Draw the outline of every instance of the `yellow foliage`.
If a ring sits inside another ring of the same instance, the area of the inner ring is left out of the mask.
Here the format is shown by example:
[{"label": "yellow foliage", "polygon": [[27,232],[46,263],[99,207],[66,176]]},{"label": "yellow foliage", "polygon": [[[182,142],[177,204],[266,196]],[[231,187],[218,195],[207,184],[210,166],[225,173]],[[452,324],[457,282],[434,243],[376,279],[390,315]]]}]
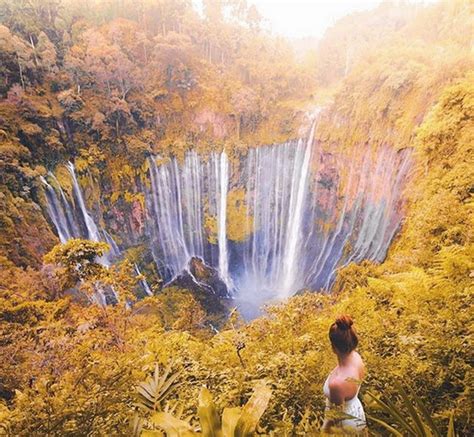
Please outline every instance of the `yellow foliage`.
[{"label": "yellow foliage", "polygon": [[245,202],[246,194],[244,189],[235,189],[228,192],[227,201],[227,211],[226,218],[227,216],[226,230],[228,239],[239,242],[247,239],[250,235],[253,229],[253,218],[248,215],[248,207]]},{"label": "yellow foliage", "polygon": [[213,244],[217,244],[218,227],[217,218],[216,216],[212,216],[208,214],[205,214],[204,219],[204,227],[206,231],[209,243]]}]

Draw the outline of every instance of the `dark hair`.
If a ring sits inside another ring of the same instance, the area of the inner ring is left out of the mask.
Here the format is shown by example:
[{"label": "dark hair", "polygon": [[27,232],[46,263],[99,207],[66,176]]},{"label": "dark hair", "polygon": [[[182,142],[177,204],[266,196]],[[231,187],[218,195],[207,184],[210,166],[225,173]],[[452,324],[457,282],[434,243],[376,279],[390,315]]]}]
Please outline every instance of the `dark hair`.
[{"label": "dark hair", "polygon": [[331,326],[329,330],[329,337],[332,345],[335,350],[340,353],[345,354],[349,353],[357,347],[358,343],[358,338],[354,328],[352,319],[349,315],[339,315],[336,320]]}]

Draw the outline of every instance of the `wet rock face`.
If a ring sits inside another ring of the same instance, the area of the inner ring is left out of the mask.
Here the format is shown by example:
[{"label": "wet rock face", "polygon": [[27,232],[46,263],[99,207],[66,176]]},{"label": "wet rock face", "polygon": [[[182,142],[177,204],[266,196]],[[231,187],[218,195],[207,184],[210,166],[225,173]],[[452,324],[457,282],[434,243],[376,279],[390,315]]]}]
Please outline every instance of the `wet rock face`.
[{"label": "wet rock face", "polygon": [[188,267],[172,281],[165,286],[165,289],[174,287],[188,290],[193,294],[203,307],[209,314],[223,314],[228,312],[226,303],[230,300],[230,295],[226,285],[219,275],[218,270],[208,265],[201,259],[197,257],[192,257],[189,262]]},{"label": "wet rock face", "polygon": [[216,295],[220,298],[229,298],[229,292],[227,287],[224,281],[220,277],[217,269],[207,265],[203,260],[197,257],[192,257],[189,263],[189,270],[192,275],[198,283],[208,285]]},{"label": "wet rock face", "polygon": [[143,234],[145,226],[145,216],[144,211],[142,205],[137,201],[132,202],[131,220],[131,224],[134,234],[138,236]]}]

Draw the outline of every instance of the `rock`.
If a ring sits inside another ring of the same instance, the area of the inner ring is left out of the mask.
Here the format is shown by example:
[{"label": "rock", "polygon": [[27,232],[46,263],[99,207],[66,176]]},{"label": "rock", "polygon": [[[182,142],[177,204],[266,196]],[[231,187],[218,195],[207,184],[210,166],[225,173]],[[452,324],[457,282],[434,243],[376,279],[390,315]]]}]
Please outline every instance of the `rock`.
[{"label": "rock", "polygon": [[229,298],[229,292],[227,286],[224,281],[220,277],[218,271],[214,268],[208,265],[201,259],[197,257],[192,257],[189,263],[189,271],[199,283],[203,284],[207,284],[218,297],[223,298]]},{"label": "rock", "polygon": [[145,219],[144,212],[142,206],[140,202],[135,199],[132,204],[131,219],[131,224],[133,231],[135,235],[142,235],[144,231],[144,225]]},{"label": "rock", "polygon": [[202,133],[210,129],[214,137],[218,139],[224,139],[228,135],[231,128],[232,124],[231,120],[223,115],[209,109],[205,109],[197,113],[194,118],[194,123]]},{"label": "rock", "polygon": [[190,291],[196,298],[207,312],[211,314],[226,314],[228,311],[226,303],[231,299],[226,285],[219,275],[218,271],[214,268],[208,265],[201,259],[197,257],[192,257],[189,262],[187,270],[185,270],[172,281],[165,286],[165,289],[174,287]]}]

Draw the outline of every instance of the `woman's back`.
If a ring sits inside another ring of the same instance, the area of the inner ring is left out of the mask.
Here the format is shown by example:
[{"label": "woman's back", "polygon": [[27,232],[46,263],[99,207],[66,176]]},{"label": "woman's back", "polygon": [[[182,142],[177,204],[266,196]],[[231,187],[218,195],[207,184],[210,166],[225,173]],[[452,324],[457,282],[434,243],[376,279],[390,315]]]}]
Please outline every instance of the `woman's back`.
[{"label": "woman's back", "polygon": [[347,357],[343,365],[338,365],[328,376],[324,385],[324,392],[327,398],[336,404],[340,404],[343,402],[347,402],[359,394],[360,382],[364,379],[365,373],[365,368],[361,357],[356,351],[352,351]]},{"label": "woman's back", "polygon": [[323,429],[330,432],[332,428],[341,428],[345,431],[358,433],[362,431],[366,428],[366,422],[365,415],[362,404],[358,397],[360,384],[365,375],[365,369],[363,361],[359,354],[355,349],[358,343],[358,339],[356,334],[352,327],[352,319],[348,316],[340,316],[331,327],[329,334],[332,346],[338,360],[338,364],[328,376],[324,384],[323,391],[327,398],[326,405],[326,412],[329,413],[329,410],[336,410],[349,417],[341,417],[336,414],[327,414]]}]

